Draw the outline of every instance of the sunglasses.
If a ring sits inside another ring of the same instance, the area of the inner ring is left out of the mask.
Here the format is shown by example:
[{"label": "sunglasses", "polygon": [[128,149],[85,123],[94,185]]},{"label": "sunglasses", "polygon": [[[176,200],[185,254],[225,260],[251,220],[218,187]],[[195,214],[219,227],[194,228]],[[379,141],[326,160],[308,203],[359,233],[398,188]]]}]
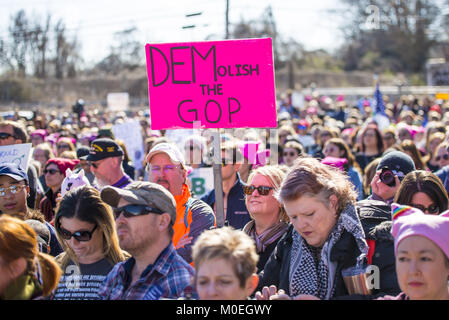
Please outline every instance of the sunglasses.
[{"label": "sunglasses", "polygon": [[442,159],[447,160],[445,161],[449,160],[449,154],[445,154],[441,156],[437,156],[435,159],[437,162],[441,160]]},{"label": "sunglasses", "polygon": [[52,175],[56,173],[58,173],[61,171],[54,169],[45,169],[43,172],[44,176],[45,175],[48,173],[50,173],[50,175]]},{"label": "sunglasses", "polygon": [[163,166],[147,165],[147,171],[150,172],[155,175],[159,174],[161,171],[161,170],[166,174],[168,174],[174,171],[177,167],[177,165],[169,165]]},{"label": "sunglasses", "polygon": [[73,236],[77,241],[83,242],[86,242],[91,240],[93,234],[97,227],[97,225],[95,225],[95,227],[90,231],[80,230],[72,233],[69,231],[59,226],[58,230],[60,234],[61,237],[66,240],[70,240]]},{"label": "sunglasses", "polygon": [[98,169],[101,164],[103,161],[99,160],[101,161],[97,161],[96,163],[92,162],[88,162],[88,164],[96,169]]},{"label": "sunglasses", "polygon": [[264,186],[260,186],[256,187],[251,185],[252,186],[243,186],[243,190],[246,195],[252,195],[255,189],[256,190],[257,188],[258,193],[263,196],[265,196],[269,194],[270,190],[275,189],[272,187]]},{"label": "sunglasses", "polygon": [[58,144],[57,149],[70,149],[70,146],[68,145],[59,145]]},{"label": "sunglasses", "polygon": [[422,211],[422,212],[426,212],[426,211],[430,214],[438,214],[439,212],[439,206],[435,204],[433,204],[428,207],[427,208],[422,205],[418,204],[411,204],[411,206],[412,206]]},{"label": "sunglasses", "polygon": [[0,132],[0,140],[5,140],[11,137],[16,138],[15,136],[5,132]]},{"label": "sunglasses", "polygon": [[113,210],[114,215],[115,219],[118,219],[121,213],[122,214],[123,212],[124,217],[127,218],[143,215],[146,215],[151,213],[158,214],[163,214],[164,212],[160,209],[147,206],[143,205],[128,205],[114,209]]}]

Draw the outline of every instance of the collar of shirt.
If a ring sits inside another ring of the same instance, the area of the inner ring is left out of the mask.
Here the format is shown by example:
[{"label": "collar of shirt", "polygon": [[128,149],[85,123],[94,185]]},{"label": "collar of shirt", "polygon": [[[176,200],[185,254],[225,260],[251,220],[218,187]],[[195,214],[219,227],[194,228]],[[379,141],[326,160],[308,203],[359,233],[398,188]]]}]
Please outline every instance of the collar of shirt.
[{"label": "collar of shirt", "polygon": [[132,182],[132,180],[127,174],[123,174],[125,175],[118,181],[112,185],[112,187],[123,188]]},{"label": "collar of shirt", "polygon": [[[153,270],[158,272],[163,275],[167,274],[169,266],[166,264],[167,260],[171,252],[175,249],[172,249],[172,243],[170,243],[159,255],[153,264],[148,265],[145,269],[140,276],[140,280],[141,279],[148,276]],[[131,257],[123,264],[124,274],[123,278],[126,288],[129,287],[130,282],[132,277],[132,270],[135,265],[136,261],[134,257]]]}]

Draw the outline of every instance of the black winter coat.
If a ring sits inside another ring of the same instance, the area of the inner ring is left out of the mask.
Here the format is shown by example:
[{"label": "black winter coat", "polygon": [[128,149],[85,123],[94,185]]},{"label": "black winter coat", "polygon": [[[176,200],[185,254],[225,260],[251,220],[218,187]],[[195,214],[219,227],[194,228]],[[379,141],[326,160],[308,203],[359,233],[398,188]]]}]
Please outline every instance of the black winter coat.
[{"label": "black winter coat", "polygon": [[[373,295],[364,296],[362,295],[353,295],[349,296],[347,291],[340,270],[356,265],[356,260],[360,253],[354,238],[350,233],[345,232],[332,249],[330,257],[332,261],[338,261],[336,270],[335,289],[334,299],[374,299],[386,295],[398,295],[401,291],[398,284],[395,268],[394,240],[391,234],[391,206],[383,202],[374,200],[363,200],[356,203],[356,211],[359,217],[367,239],[375,240],[375,249],[371,264],[378,267],[380,272],[380,284],[379,289],[373,289]],[[292,233],[296,231],[291,224],[287,231],[278,243],[265,266],[264,270],[259,273],[259,284],[256,291],[260,291],[265,286],[275,285],[278,289],[282,289],[288,294],[290,294],[289,276],[290,262],[290,257],[292,242]]]},{"label": "black winter coat", "polygon": [[[293,242],[292,235],[295,231],[291,223],[286,233],[279,241],[276,247],[265,266],[264,270],[259,273],[259,284],[256,291],[260,291],[265,286],[275,285],[279,289],[283,289],[288,294],[290,294],[289,276],[291,247]],[[332,249],[330,257],[331,261],[337,261],[335,285],[335,296],[343,296],[348,294],[341,274],[341,270],[355,265],[357,261],[357,257],[360,255],[360,251],[353,236],[349,232],[344,232],[339,240]]]}]

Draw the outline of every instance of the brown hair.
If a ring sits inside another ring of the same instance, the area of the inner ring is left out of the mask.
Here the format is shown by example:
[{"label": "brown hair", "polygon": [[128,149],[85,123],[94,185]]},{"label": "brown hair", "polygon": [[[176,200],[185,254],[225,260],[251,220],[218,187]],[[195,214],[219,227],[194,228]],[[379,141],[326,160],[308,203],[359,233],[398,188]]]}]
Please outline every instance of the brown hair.
[{"label": "brown hair", "polygon": [[64,258],[61,261],[61,265],[64,269],[70,260],[77,263],[76,255],[64,239],[60,235],[60,220],[62,216],[68,219],[74,218],[97,225],[103,235],[103,253],[106,258],[114,264],[125,260],[125,255],[119,247],[119,242],[116,230],[116,226],[111,207],[101,200],[99,191],[89,185],[74,189],[65,195],[60,203],[60,207],[55,217],[55,224],[56,234],[59,241],[65,252]]},{"label": "brown hair", "polygon": [[418,171],[413,171],[407,174],[402,181],[395,197],[394,202],[405,205],[412,205],[412,197],[418,192],[424,192],[439,208],[440,213],[448,209],[449,196],[444,186],[439,178],[434,174],[430,172],[422,170],[416,170]]},{"label": "brown hair", "polygon": [[316,197],[324,204],[329,207],[329,199],[331,195],[335,195],[338,199],[337,210],[338,215],[342,212],[344,208],[350,204],[355,203],[357,196],[351,183],[348,179],[345,173],[336,168],[321,163],[317,159],[311,158],[298,158],[291,170],[287,175],[282,183],[280,190],[277,197],[281,203],[298,199],[303,196],[309,196]]},{"label": "brown hair", "polygon": [[403,141],[402,142],[400,146],[401,146],[403,150],[408,152],[412,159],[415,165],[417,171],[418,170],[423,170],[425,169],[425,165],[419,152],[415,144],[412,140],[407,139]]},{"label": "brown hair", "polygon": [[371,182],[376,173],[377,167],[382,157],[378,157],[370,162],[365,168],[364,170],[363,181],[363,187],[365,195],[370,195],[371,193]]},{"label": "brown hair", "polygon": [[36,232],[25,222],[16,218],[6,215],[0,216],[0,255],[8,265],[19,258],[24,258],[27,263],[27,267],[25,273],[33,274],[37,271],[36,258],[40,266],[42,285],[42,292],[43,296],[48,296],[57,287],[61,272],[58,264],[54,261],[53,257],[38,251]]}]

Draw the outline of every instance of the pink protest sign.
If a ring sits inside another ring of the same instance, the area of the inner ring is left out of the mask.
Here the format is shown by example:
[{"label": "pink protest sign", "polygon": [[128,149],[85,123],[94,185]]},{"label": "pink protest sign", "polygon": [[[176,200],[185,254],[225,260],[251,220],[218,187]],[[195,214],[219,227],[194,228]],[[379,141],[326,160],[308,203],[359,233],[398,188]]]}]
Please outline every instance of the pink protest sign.
[{"label": "pink protest sign", "polygon": [[146,54],[149,89],[149,99],[152,129],[158,130],[165,129],[188,128],[240,128],[249,127],[260,128],[277,126],[275,96],[274,71],[271,38],[257,39],[214,41],[182,43],[146,44]]}]

